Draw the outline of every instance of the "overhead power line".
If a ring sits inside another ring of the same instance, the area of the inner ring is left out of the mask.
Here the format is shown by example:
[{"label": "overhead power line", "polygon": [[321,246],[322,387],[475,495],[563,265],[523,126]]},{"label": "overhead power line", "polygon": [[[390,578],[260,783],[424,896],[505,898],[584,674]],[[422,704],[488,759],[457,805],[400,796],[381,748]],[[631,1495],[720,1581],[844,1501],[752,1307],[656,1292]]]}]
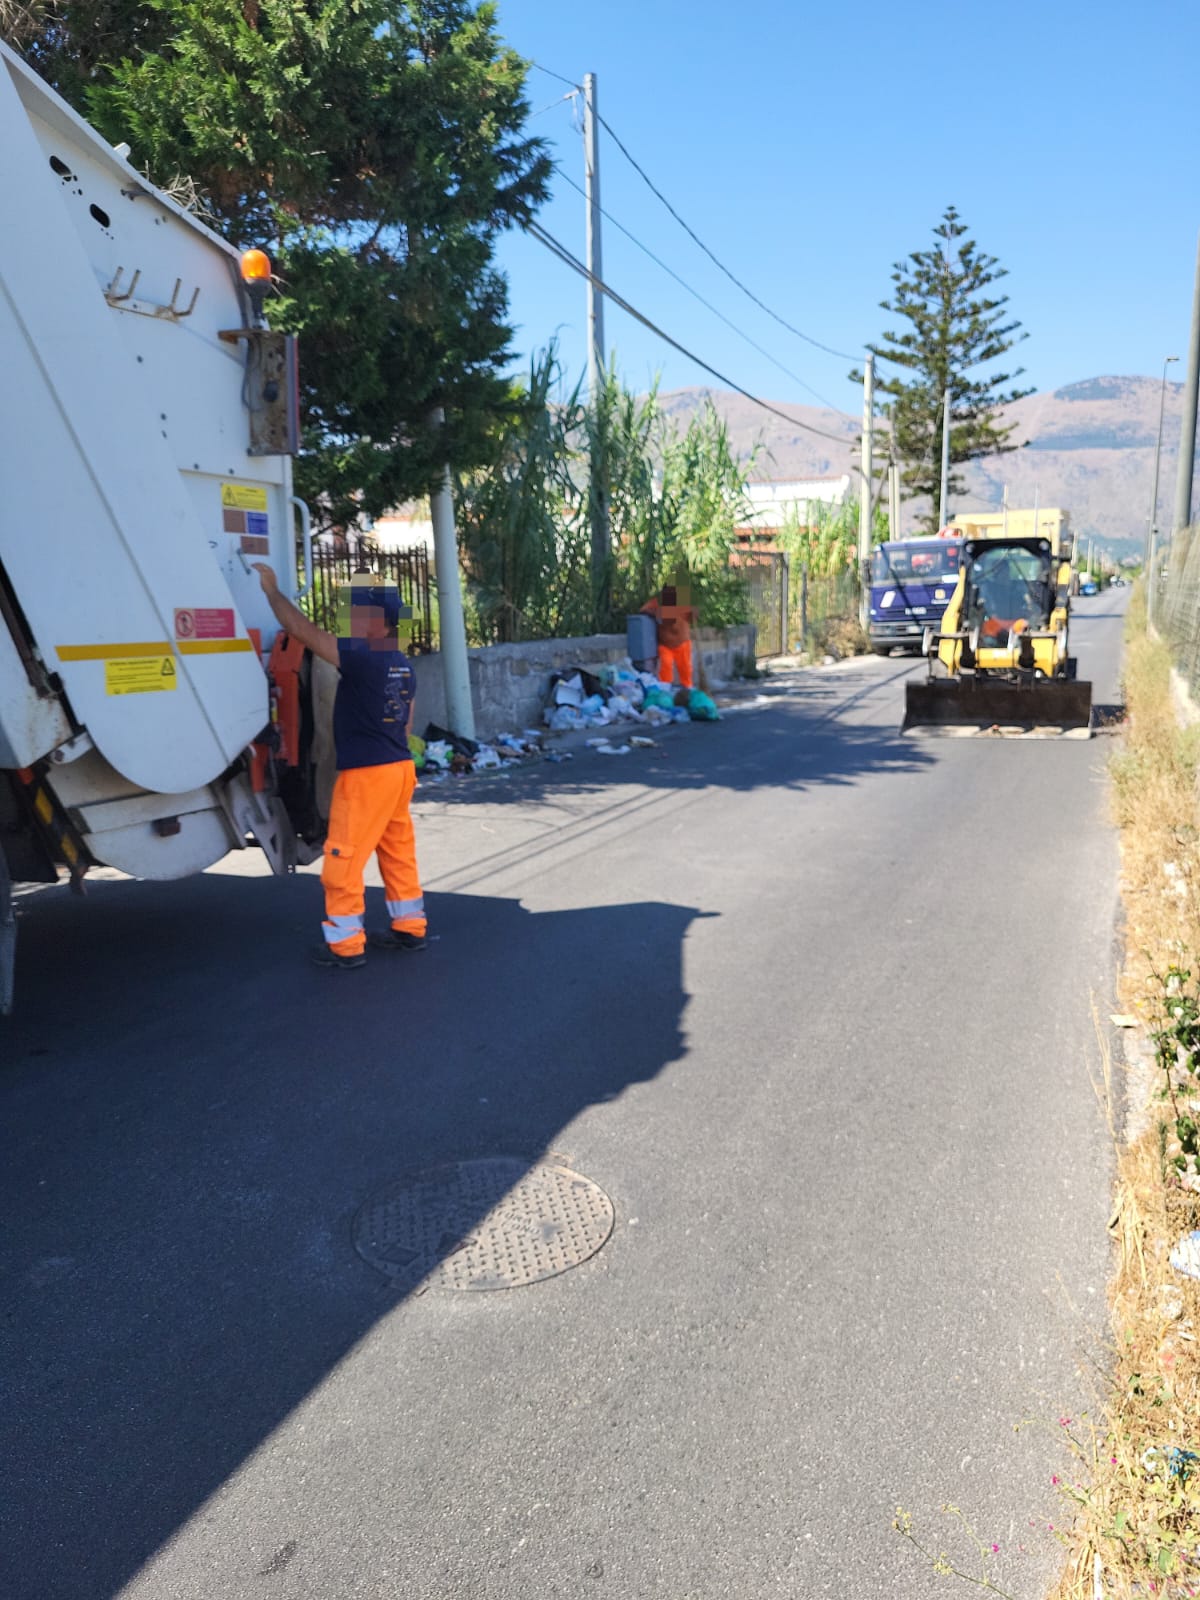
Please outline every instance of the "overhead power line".
[{"label": "overhead power line", "polygon": [[[649,176],[602,114],[597,113],[597,120],[648,187],[693,241],[729,280],[756,305],[780,325],[803,341],[824,352],[849,361],[860,361],[861,355],[840,351],[805,333],[777,313],[750,289],[723,263],[680,214]],[[581,87],[572,80],[535,62],[530,63],[541,72],[582,92]]]},{"label": "overhead power line", "polygon": [[761,408],[793,426],[841,445],[846,445],[852,442],[847,436],[834,434],[803,422],[750,392],[698,356],[639,311],[608,285],[590,272],[585,264],[536,222],[529,222],[527,231],[567,265],[590,282],[613,303],[673,348],[726,386]]},{"label": "overhead power line", "polygon": [[[647,256],[700,303],[755,350],[829,409],[836,412],[841,409],[762,346],[695,289],[670,266],[652,251],[634,234],[601,206],[601,213],[605,219],[626,236]],[[559,167],[559,176],[578,193],[586,199],[586,190]]]},{"label": "overhead power line", "polygon": [[860,356],[846,353],[829,346],[805,333],[777,313],[752,291],[721,261],[678,212],[633,156],[604,117],[598,114],[598,120],[639,175],[676,221],[725,276],[755,304],[796,337],[828,354],[852,361],[860,360]]},{"label": "overhead power line", "polygon": [[531,60],[529,64],[542,73],[582,93],[582,85],[575,80],[546,68],[539,63]]}]

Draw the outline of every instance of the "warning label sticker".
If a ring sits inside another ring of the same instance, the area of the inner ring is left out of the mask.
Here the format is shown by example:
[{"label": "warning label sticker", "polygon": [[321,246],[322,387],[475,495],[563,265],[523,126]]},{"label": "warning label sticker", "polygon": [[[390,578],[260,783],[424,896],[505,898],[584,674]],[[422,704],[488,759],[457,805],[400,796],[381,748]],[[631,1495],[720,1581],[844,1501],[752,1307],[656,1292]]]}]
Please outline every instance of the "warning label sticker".
[{"label": "warning label sticker", "polygon": [[268,509],[268,493],[266,487],[238,484],[223,484],[222,489],[222,507],[227,510],[241,510],[251,512],[266,513]]},{"label": "warning label sticker", "polygon": [[174,690],[177,686],[177,675],[174,657],[164,656],[105,660],[105,679],[106,695],[134,694]]},{"label": "warning label sticker", "polygon": [[226,639],[235,637],[235,614],[232,608],[176,608],[174,614],[175,637],[180,640],[203,639]]}]

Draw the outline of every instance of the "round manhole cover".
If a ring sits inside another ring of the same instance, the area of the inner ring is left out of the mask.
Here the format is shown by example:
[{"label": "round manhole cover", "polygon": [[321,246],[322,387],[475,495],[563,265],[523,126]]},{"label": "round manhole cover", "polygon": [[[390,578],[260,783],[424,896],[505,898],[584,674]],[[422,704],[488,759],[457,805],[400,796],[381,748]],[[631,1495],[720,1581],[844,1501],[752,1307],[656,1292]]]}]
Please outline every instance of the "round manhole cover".
[{"label": "round manhole cover", "polygon": [[616,1220],[611,1200],[595,1183],[563,1167],[500,1158],[462,1162],[433,1168],[398,1181],[363,1205],[354,1222],[354,1245],[359,1254],[376,1269],[411,1288],[422,1282],[431,1288],[451,1290],[499,1290],[535,1283],[562,1273],[593,1256],[607,1241]]}]

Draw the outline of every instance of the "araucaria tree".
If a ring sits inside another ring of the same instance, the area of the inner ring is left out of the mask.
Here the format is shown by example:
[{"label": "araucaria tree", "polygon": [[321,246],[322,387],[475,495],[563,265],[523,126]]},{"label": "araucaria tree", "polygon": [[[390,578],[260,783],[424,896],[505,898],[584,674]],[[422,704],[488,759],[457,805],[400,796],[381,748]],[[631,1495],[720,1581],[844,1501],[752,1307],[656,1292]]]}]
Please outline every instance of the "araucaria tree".
[{"label": "araucaria tree", "polygon": [[[550,167],[544,145],[524,133],[526,64],[498,38],[494,4],[455,0],[0,0],[0,30],[109,140],[129,142],[135,164],[192,203],[231,243],[265,246],[275,258],[281,295],[270,306],[273,325],[300,333],[304,446],[297,482],[325,526],[349,526],[426,490],[446,457],[462,472],[491,458],[497,415],[509,406],[507,291],[492,259],[498,233],[528,220],[546,193]],[[447,433],[440,438],[429,419],[434,405],[446,407]]]},{"label": "araucaria tree", "polygon": [[[995,258],[979,251],[952,205],[933,231],[939,243],[894,264],[892,297],[880,306],[908,323],[906,330],[885,332],[881,344],[868,346],[882,362],[876,373],[876,392],[884,397],[881,408],[889,423],[907,497],[928,497],[932,506],[924,521],[933,532],[943,524],[940,483],[943,394],[950,391],[950,461],[953,465],[1019,448],[1009,441],[1014,426],[999,422],[999,409],[1033,391],[1009,387],[1024,372],[983,371],[1027,336],[1007,311],[1008,295],[988,293],[989,287],[1008,274]],[[948,487],[951,496],[962,491],[964,481],[951,470]]]}]

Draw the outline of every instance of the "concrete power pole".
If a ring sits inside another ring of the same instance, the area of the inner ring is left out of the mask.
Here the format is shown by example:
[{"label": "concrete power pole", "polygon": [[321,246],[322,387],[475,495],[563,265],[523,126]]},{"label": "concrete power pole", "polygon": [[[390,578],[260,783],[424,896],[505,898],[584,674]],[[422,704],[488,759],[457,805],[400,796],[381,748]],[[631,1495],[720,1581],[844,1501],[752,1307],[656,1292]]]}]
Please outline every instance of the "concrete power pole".
[{"label": "concrete power pole", "polygon": [[[603,314],[603,295],[597,284],[603,278],[602,257],[596,77],[588,72],[584,77],[585,186],[587,203],[586,262],[588,270],[587,299],[589,339],[588,384],[589,401],[599,422],[598,408],[603,384],[605,361]],[[602,456],[603,442],[597,440],[594,427],[592,457],[590,465],[591,504],[591,543],[593,590],[598,611],[605,608],[610,545],[610,526],[608,492]]]},{"label": "concrete power pole", "polygon": [[1176,493],[1172,532],[1176,533],[1190,524],[1193,480],[1198,393],[1200,389],[1200,244],[1198,244],[1191,327],[1178,463]]},{"label": "concrete power pole", "polygon": [[[439,642],[443,665],[447,720],[451,731],[471,739],[475,738],[475,725],[471,692],[464,615],[450,474],[448,464],[443,470],[441,483],[430,495],[439,615]],[[431,420],[439,430],[445,423],[444,409],[438,405],[431,413]]]},{"label": "concrete power pole", "polygon": [[948,387],[943,391],[942,418],[942,440],[939,521],[939,528],[946,526],[949,520],[948,509],[949,480],[950,430],[950,391]]},{"label": "concrete power pole", "polygon": [[868,355],[865,362],[862,435],[860,468],[861,474],[858,554],[860,569],[869,561],[872,541],[871,514],[873,490],[873,421],[874,399],[874,355]]},{"label": "concrete power pole", "polygon": [[889,510],[889,539],[898,541],[901,536],[901,501],[900,468],[893,460],[888,467]]}]

